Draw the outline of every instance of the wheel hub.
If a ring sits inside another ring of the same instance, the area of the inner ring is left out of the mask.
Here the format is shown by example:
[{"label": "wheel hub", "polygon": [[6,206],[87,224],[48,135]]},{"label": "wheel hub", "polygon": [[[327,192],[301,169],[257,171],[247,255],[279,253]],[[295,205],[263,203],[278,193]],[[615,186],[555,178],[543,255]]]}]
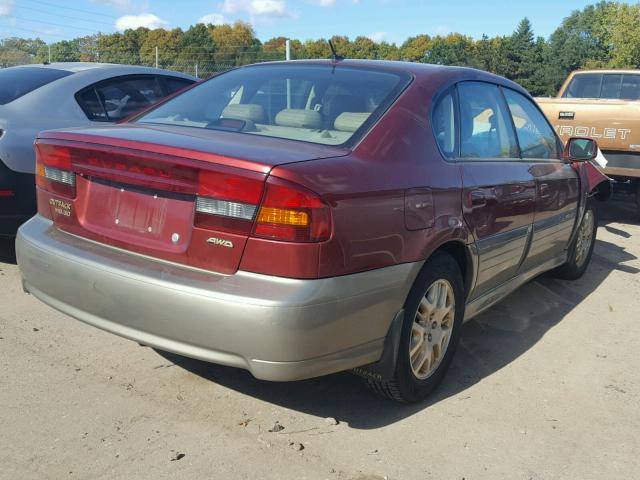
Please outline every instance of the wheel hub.
[{"label": "wheel hub", "polygon": [[455,318],[455,298],[452,285],[446,279],[440,279],[433,283],[422,298],[417,310],[412,328],[409,352],[410,362],[413,373],[418,379],[423,380],[430,377],[440,364],[447,350],[450,340]]}]

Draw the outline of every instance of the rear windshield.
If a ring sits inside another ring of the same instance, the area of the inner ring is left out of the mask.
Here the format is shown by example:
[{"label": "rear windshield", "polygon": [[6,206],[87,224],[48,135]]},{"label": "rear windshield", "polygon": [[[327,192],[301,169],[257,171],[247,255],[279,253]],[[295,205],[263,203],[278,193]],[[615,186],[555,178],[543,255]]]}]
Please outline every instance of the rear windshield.
[{"label": "rear windshield", "polygon": [[640,74],[617,74],[613,73],[605,74],[595,74],[579,74],[574,77],[565,91],[563,95],[564,98],[594,98],[607,99],[640,100]]},{"label": "rear windshield", "polygon": [[354,143],[383,113],[410,81],[410,75],[383,72],[366,69],[327,65],[261,65],[236,69],[214,78],[180,95],[139,118],[136,122],[187,126],[229,131],[330,145],[342,145]]},{"label": "rear windshield", "polygon": [[9,103],[26,94],[54,81],[72,74],[72,72],[48,68],[30,67],[18,67],[14,68],[0,69],[0,105],[4,105]]}]

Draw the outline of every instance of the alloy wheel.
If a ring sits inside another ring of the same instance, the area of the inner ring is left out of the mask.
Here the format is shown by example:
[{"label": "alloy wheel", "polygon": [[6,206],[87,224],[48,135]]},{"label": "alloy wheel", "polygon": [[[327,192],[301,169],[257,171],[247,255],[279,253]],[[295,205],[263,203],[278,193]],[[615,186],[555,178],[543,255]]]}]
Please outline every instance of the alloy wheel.
[{"label": "alloy wheel", "polygon": [[592,210],[587,210],[585,213],[579,228],[577,236],[576,247],[575,262],[578,267],[582,266],[588,255],[593,239],[594,216]]},{"label": "alloy wheel", "polygon": [[433,283],[422,298],[418,307],[412,327],[409,352],[410,362],[413,373],[418,379],[423,380],[432,375],[443,360],[450,341],[455,319],[455,297],[452,285],[446,279],[440,279]]}]

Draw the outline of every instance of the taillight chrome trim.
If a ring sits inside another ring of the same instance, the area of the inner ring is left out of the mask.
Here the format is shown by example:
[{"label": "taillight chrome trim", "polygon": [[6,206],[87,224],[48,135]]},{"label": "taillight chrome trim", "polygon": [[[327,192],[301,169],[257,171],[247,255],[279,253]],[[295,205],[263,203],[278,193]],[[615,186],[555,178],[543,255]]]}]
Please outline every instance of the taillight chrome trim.
[{"label": "taillight chrome trim", "polygon": [[75,188],[76,182],[76,176],[74,172],[69,171],[47,166],[45,164],[44,169],[44,177],[50,180],[69,185]]},{"label": "taillight chrome trim", "polygon": [[198,196],[196,200],[196,211],[202,213],[240,219],[247,220],[253,220],[255,216],[257,208],[257,205],[221,200]]}]

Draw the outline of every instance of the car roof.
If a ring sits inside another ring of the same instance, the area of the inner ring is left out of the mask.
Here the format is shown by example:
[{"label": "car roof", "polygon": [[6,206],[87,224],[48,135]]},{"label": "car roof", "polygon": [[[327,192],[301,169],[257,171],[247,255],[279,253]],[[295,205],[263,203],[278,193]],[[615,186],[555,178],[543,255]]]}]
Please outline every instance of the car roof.
[{"label": "car roof", "polygon": [[91,62],[53,62],[55,63],[31,64],[27,64],[8,68],[37,68],[58,70],[72,73],[87,72],[101,72],[105,74],[111,73],[115,76],[123,74],[131,74],[140,73],[168,75],[197,80],[193,76],[186,74],[180,72],[162,69],[157,69],[153,67],[132,65]]},{"label": "car roof", "polygon": [[577,70],[573,73],[574,75],[589,74],[640,74],[640,69],[585,69],[583,70]]},{"label": "car roof", "polygon": [[419,80],[434,81],[441,85],[447,85],[466,80],[484,81],[499,84],[529,94],[526,90],[518,84],[503,77],[481,70],[469,67],[440,65],[414,62],[382,60],[357,60],[351,59],[337,60],[318,59],[320,60],[301,60],[268,62],[250,65],[245,67],[258,67],[262,65],[325,65],[338,67],[342,66],[400,73],[407,73]]}]

